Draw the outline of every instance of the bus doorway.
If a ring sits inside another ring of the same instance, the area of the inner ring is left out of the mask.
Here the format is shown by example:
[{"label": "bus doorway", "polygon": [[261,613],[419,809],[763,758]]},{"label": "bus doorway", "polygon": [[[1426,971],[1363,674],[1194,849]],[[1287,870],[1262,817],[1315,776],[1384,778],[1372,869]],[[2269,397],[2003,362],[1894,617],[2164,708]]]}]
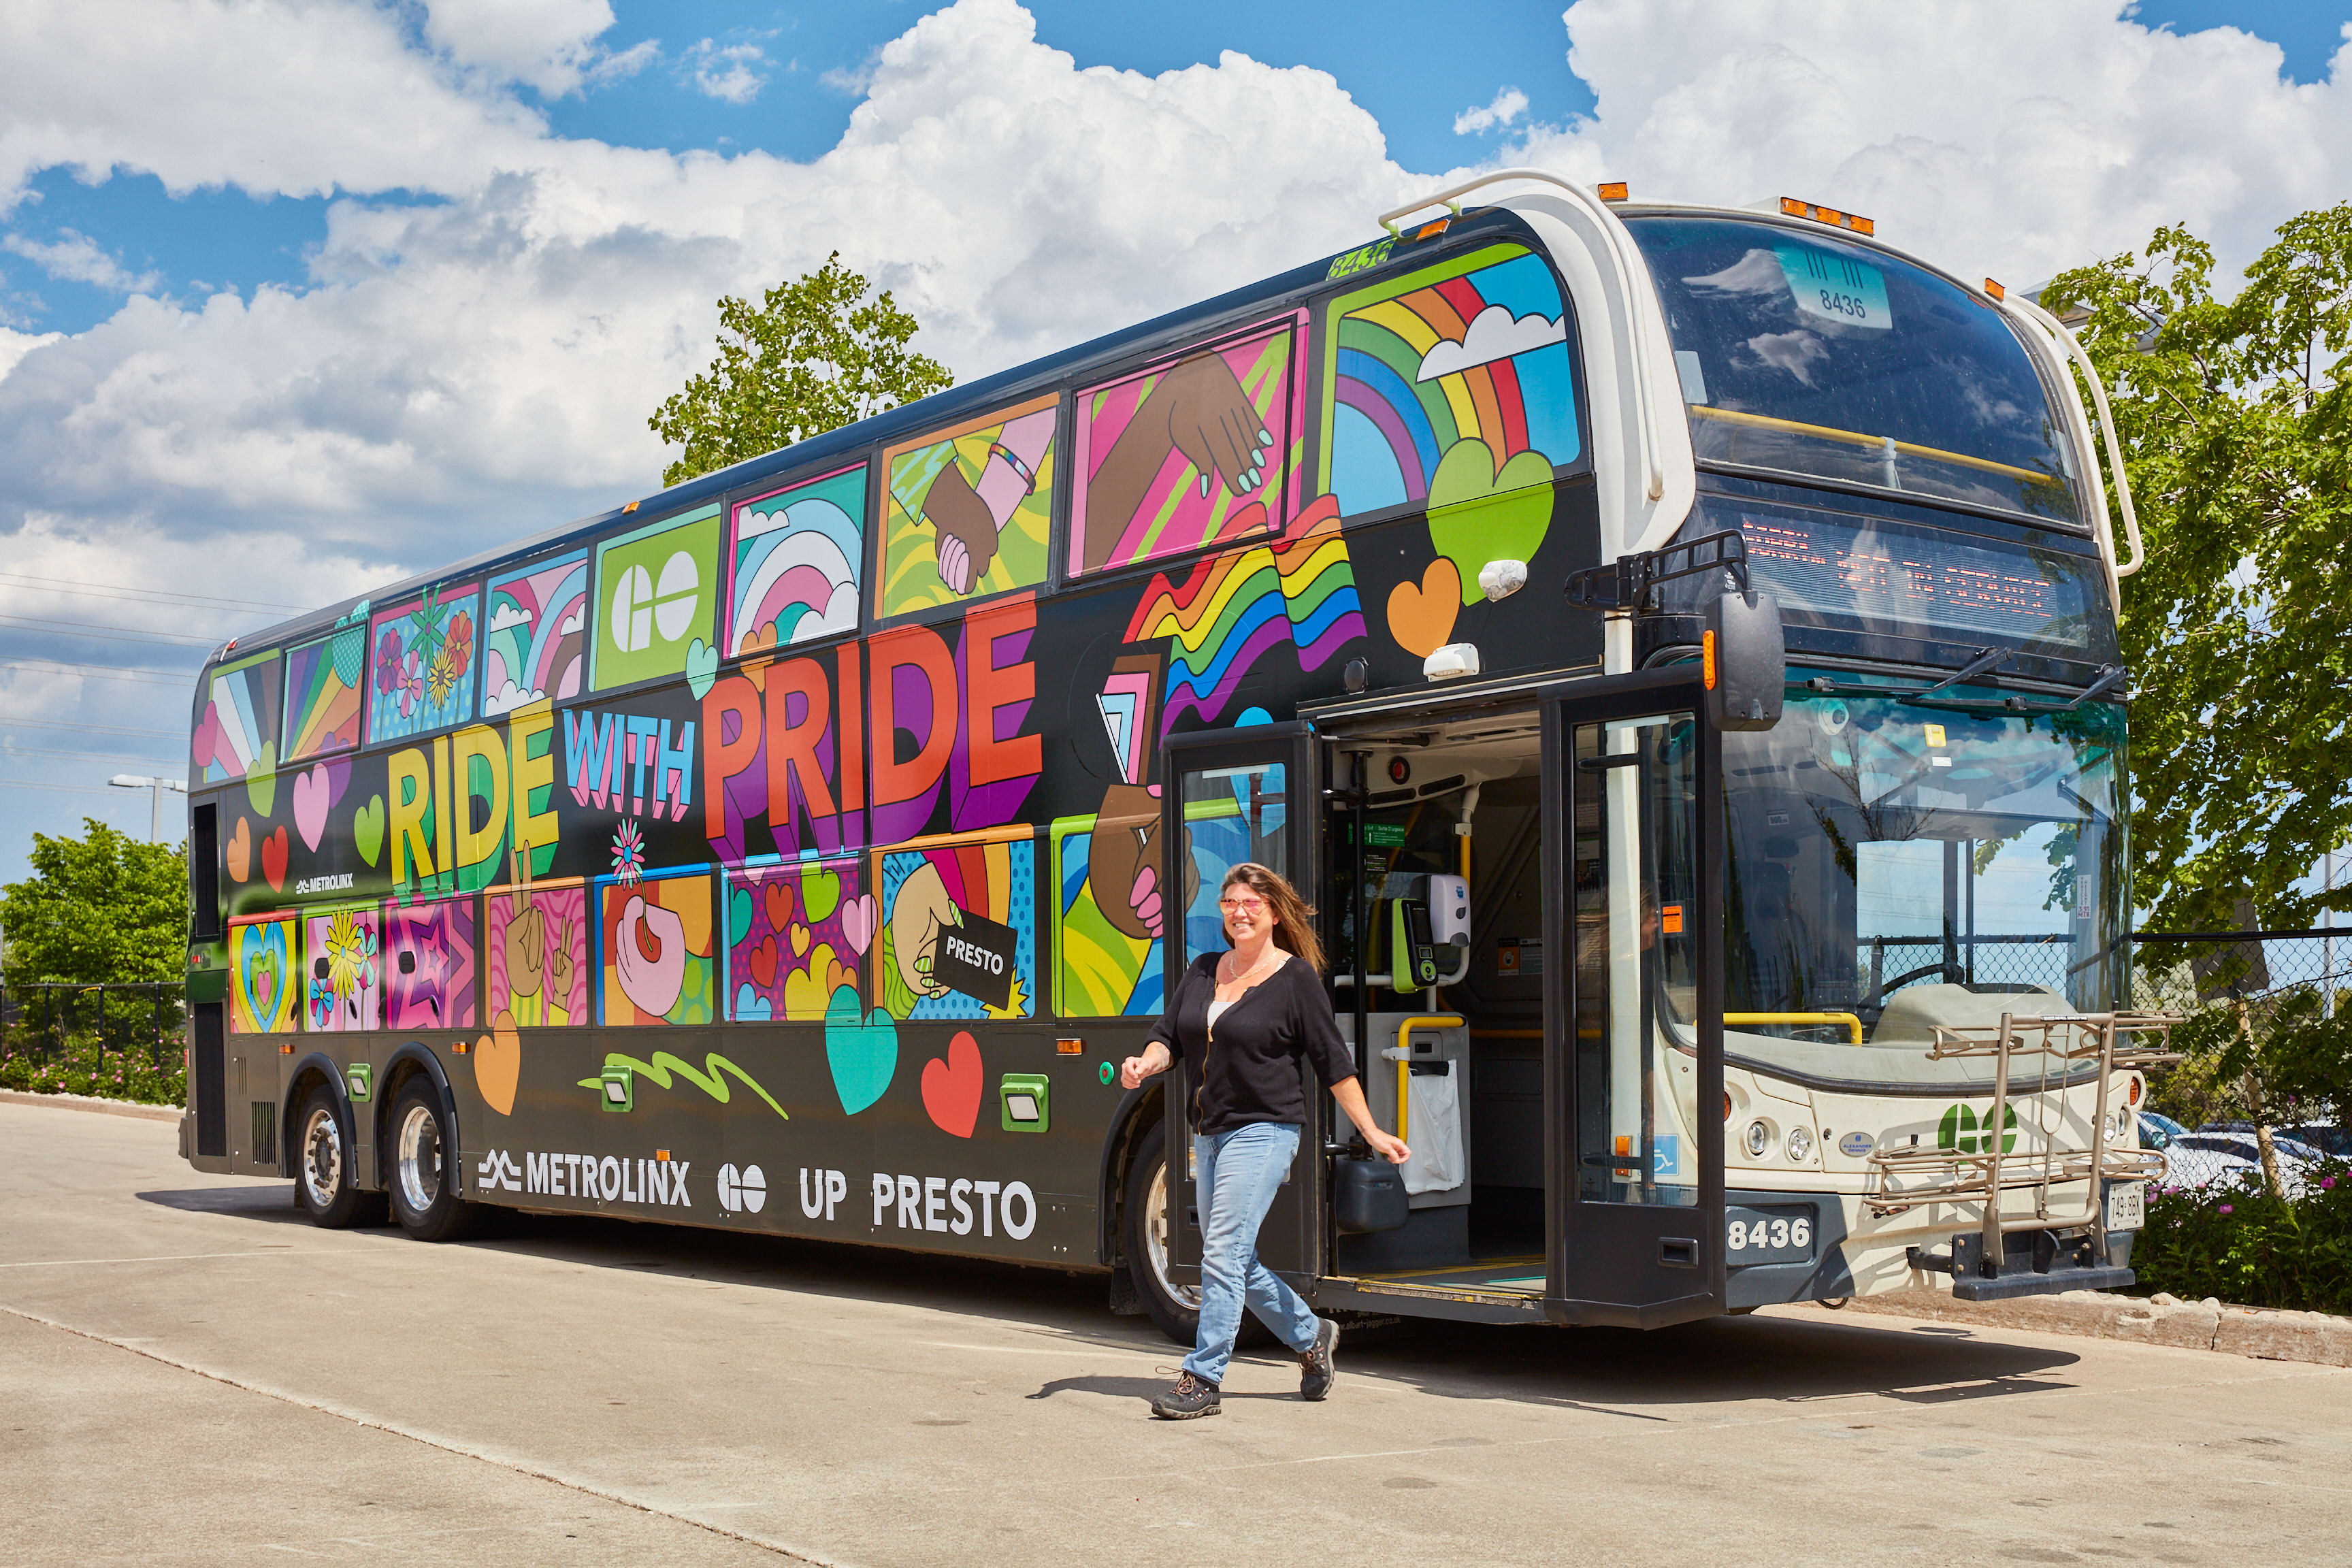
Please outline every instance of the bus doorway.
[{"label": "bus doorway", "polygon": [[1343,1034],[1364,1040],[1365,1089],[1376,1118],[1413,1145],[1403,1224],[1352,1232],[1334,1215],[1321,1306],[1493,1321],[1659,1324],[1721,1310],[1721,1134],[1699,1109],[1721,1099],[1720,1012],[1717,940],[1701,910],[1720,910],[1712,866],[1716,747],[1686,675],[1579,680],[1461,706],[1318,716],[1340,784],[1326,815],[1322,896],[1332,952],[1335,1006]]}]

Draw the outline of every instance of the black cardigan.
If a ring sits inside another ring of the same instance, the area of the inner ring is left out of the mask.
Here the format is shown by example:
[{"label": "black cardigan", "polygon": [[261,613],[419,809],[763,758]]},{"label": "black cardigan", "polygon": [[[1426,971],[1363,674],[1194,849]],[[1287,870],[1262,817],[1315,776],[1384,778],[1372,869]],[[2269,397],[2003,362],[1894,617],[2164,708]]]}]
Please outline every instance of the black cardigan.
[{"label": "black cardigan", "polygon": [[1339,1032],[1328,1000],[1311,966],[1293,954],[1269,978],[1249,988],[1220,1015],[1213,1037],[1205,1016],[1216,992],[1215,970],[1223,952],[1204,953],[1189,968],[1150,1037],[1167,1047],[1173,1060],[1192,1055],[1197,1063],[1189,1121],[1196,1133],[1217,1134],[1258,1121],[1305,1125],[1307,1104],[1297,1062],[1302,1056],[1317,1068],[1328,1089],[1358,1073],[1352,1052]]}]

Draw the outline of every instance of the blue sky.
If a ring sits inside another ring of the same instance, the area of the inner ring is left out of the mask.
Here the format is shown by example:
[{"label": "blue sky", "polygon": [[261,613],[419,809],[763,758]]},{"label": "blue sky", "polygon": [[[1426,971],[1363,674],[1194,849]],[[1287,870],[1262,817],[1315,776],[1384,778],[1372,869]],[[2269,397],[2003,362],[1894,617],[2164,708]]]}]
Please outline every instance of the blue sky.
[{"label": "blue sky", "polygon": [[238,6],[17,0],[0,20],[0,882],[17,877],[31,831],[72,831],[84,812],[143,833],[146,802],[101,783],[113,771],[176,773],[200,645],[650,490],[664,457],[644,416],[706,357],[716,298],[795,276],[836,247],[918,311],[928,348],[967,379],[1360,241],[1376,212],[1455,168],[1524,163],[1719,203],[1794,193],[1880,216],[1882,235],[1956,268],[2023,280],[2137,243],[2157,222],[2187,221],[2241,265],[2292,212],[2352,195],[2352,71],[2329,75],[2352,5],[2007,0],[1584,0],[1564,20],[1558,4],[1112,6],[1073,0],[730,5],[705,0],[251,0]]}]

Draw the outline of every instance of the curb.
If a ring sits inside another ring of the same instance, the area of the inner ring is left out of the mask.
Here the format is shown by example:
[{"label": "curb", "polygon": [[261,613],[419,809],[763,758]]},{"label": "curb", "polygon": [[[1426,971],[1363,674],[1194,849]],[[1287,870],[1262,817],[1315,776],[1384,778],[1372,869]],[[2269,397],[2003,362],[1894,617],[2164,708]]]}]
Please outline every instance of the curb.
[{"label": "curb", "polygon": [[37,1093],[11,1089],[0,1089],[0,1103],[33,1104],[152,1121],[178,1122],[184,1112],[179,1108],[60,1093]]},{"label": "curb", "polygon": [[2352,1367],[2352,1319],[2314,1311],[2272,1310],[2224,1305],[2212,1298],[2192,1304],[2160,1292],[2150,1298],[2121,1297],[2100,1292],[2074,1291],[1987,1303],[1962,1302],[1935,1289],[1911,1288],[1853,1300],[1847,1310],[1906,1316],[1978,1326],[2076,1335],[2326,1366]]}]

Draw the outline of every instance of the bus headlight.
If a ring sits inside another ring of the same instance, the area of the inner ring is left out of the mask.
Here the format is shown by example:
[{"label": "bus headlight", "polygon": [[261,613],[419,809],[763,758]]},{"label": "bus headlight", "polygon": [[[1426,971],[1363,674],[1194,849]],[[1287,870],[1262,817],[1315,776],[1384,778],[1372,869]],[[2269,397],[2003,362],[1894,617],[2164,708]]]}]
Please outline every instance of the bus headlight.
[{"label": "bus headlight", "polygon": [[1801,1125],[1791,1128],[1787,1137],[1785,1148],[1788,1159],[1792,1163],[1804,1163],[1811,1156],[1813,1146],[1813,1136],[1810,1128]]},{"label": "bus headlight", "polygon": [[1747,1151],[1751,1157],[1760,1158],[1765,1155],[1770,1141],[1770,1130],[1762,1120],[1751,1121],[1746,1131],[1745,1141]]}]

